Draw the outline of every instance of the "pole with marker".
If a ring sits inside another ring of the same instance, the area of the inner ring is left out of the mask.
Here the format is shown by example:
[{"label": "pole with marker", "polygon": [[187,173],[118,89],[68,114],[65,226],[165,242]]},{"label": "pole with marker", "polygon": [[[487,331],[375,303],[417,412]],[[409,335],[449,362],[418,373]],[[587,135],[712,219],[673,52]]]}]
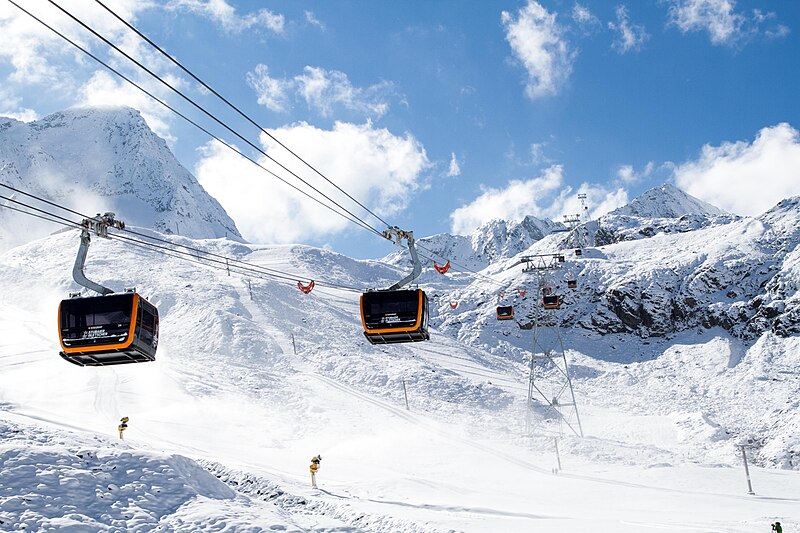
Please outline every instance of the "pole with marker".
[{"label": "pole with marker", "polygon": [[129,420],[128,416],[121,418],[120,423],[118,427],[119,435],[120,440],[124,440],[123,436],[123,432],[127,429],[128,426],[127,423]]},{"label": "pole with marker", "polygon": [[312,488],[317,490],[316,478],[316,474],[320,467],[321,459],[321,455],[316,455],[311,460],[310,468]]}]

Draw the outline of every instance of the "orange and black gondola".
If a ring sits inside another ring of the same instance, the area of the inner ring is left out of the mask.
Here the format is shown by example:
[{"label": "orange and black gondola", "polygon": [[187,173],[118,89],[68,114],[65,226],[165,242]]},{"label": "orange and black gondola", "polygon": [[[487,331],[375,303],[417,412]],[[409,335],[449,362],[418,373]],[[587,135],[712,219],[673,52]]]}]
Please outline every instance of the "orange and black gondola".
[{"label": "orange and black gondola", "polygon": [[496,315],[498,320],[513,320],[514,316],[513,306],[498,306],[496,309]]},{"label": "orange and black gondola", "polygon": [[135,292],[125,292],[100,296],[71,298],[62,301],[59,307],[59,337],[62,350],[59,355],[66,360],[80,366],[101,366],[154,361],[158,342],[159,318],[157,308]]},{"label": "orange and black gondola", "polygon": [[428,331],[429,313],[428,297],[422,289],[412,289],[410,290],[379,290],[363,293],[360,300],[361,315],[365,337],[373,344],[387,344],[426,341],[431,338]]},{"label": "orange and black gondola", "polygon": [[560,296],[553,294],[552,287],[548,286],[542,287],[542,301],[544,309],[559,309],[561,301]]}]

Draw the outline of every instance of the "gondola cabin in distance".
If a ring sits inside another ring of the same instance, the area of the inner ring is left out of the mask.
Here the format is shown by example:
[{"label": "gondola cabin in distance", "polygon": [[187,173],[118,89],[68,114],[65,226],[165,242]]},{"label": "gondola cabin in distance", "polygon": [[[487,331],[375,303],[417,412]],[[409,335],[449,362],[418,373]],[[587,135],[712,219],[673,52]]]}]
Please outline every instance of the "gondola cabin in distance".
[{"label": "gondola cabin in distance", "polygon": [[99,366],[154,361],[158,342],[159,317],[157,308],[135,292],[126,292],[92,297],[79,297],[63,300],[59,306],[59,338],[62,349],[60,356],[69,362],[81,366]]},{"label": "gondola cabin in distance", "polygon": [[429,340],[430,336],[428,331],[429,311],[428,299],[426,294],[422,289],[402,290],[369,291],[362,294],[360,301],[361,315],[365,337],[373,344],[383,344],[424,341]]},{"label": "gondola cabin in distance", "polygon": [[498,320],[513,320],[514,316],[513,306],[498,306],[496,309],[496,315]]}]

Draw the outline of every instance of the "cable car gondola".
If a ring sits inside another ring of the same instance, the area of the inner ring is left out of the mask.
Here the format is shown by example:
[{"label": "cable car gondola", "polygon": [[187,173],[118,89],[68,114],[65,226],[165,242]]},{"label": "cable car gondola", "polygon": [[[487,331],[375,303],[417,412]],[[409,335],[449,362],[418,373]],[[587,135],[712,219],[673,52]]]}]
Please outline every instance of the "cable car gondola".
[{"label": "cable car gondola", "polygon": [[568,288],[573,289],[577,288],[577,280],[575,279],[569,279],[568,281],[567,279],[567,284]]},{"label": "cable car gondola", "polygon": [[512,320],[514,317],[513,306],[498,306],[496,309],[496,315],[498,320]]},{"label": "cable car gondola", "polygon": [[429,315],[428,299],[426,293],[420,289],[403,290],[369,291],[361,295],[361,314],[365,337],[373,344],[383,344],[424,341],[430,338],[428,331]]},{"label": "cable car gondola", "polygon": [[542,287],[542,301],[544,309],[559,309],[561,301],[559,296],[552,293],[552,287],[548,286]]},{"label": "cable car gondola", "polygon": [[98,236],[108,238],[107,228],[125,229],[124,222],[115,220],[113,212],[82,221],[81,242],[73,269],[73,278],[77,284],[97,292],[101,296],[77,297],[64,300],[60,303],[58,311],[58,327],[59,339],[62,350],[59,355],[68,362],[81,366],[101,366],[154,361],[158,343],[159,317],[157,308],[133,290],[122,293],[115,293],[110,289],[87,278],[83,270],[90,242],[90,229]]},{"label": "cable car gondola", "polygon": [[383,232],[384,237],[399,244],[406,239],[413,262],[413,270],[408,276],[385,290],[373,290],[363,293],[360,299],[361,318],[365,336],[371,344],[388,344],[425,341],[431,339],[428,331],[429,319],[429,307],[427,294],[422,289],[400,289],[405,285],[418,277],[422,269],[414,244],[413,232],[401,230],[395,226]]},{"label": "cable car gondola", "polygon": [[63,300],[59,306],[59,339],[63,351],[59,352],[60,356],[69,362],[80,366],[101,366],[130,363],[154,361],[158,342],[159,317],[157,308],[135,292],[127,292],[91,297],[79,297]]}]

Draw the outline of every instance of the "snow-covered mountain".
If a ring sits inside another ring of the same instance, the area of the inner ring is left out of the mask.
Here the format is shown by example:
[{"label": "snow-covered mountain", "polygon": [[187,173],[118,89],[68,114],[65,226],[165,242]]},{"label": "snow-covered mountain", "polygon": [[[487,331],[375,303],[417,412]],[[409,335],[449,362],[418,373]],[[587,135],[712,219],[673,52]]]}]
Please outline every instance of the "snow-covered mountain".
[{"label": "snow-covered mountain", "polygon": [[[444,233],[416,239],[421,254],[435,258],[446,257],[468,269],[481,270],[502,259],[515,256],[554,231],[562,231],[566,229],[563,224],[527,215],[522,221],[508,221],[500,219],[490,221],[480,226],[468,236]],[[406,251],[394,251],[381,261],[406,268],[410,267],[410,260]]]},{"label": "snow-covered mountain", "polygon": [[609,215],[620,215],[644,218],[678,218],[688,215],[715,216],[728,214],[723,210],[690,195],[670,184],[666,183],[662,185],[646,191],[629,203],[610,212]]},{"label": "snow-covered mountain", "polygon": [[629,203],[601,217],[596,221],[586,225],[586,233],[590,238],[590,242],[599,246],[616,242],[646,238],[661,233],[682,233],[716,225],[726,224],[739,218],[694,197],[669,184],[665,184],[647,191]]},{"label": "snow-covered mountain", "polygon": [[[758,218],[742,218],[700,210],[684,214],[657,193],[623,216],[628,226],[606,245],[585,247],[576,256],[571,236],[549,221],[491,222],[467,237],[443,235],[417,239],[421,245],[481,271],[477,276],[454,269],[441,276],[428,261],[420,284],[431,297],[431,341],[408,345],[372,346],[362,337],[359,290],[388,284],[402,276],[409,260],[402,254],[390,255],[391,263],[355,260],[334,252],[301,245],[269,246],[159,234],[168,241],[289,273],[289,280],[259,276],[252,270],[217,270],[200,253],[187,259],[115,240],[96,239],[86,266],[87,277],[109,287],[134,286],[158,308],[162,327],[156,362],[105,368],[77,368],[60,359],[54,317],[58,302],[74,287],[71,276],[77,230],[53,234],[0,253],[0,530],[88,530],[398,532],[590,531],[624,533],[650,528],[666,531],[758,531],[777,518],[787,530],[800,527],[800,402],[797,396],[800,359],[800,197],[786,200]],[[532,319],[542,315],[536,275],[522,272],[519,255],[557,252],[566,255],[562,268],[544,281],[565,299],[557,318],[586,438],[568,433],[543,401],[528,402]],[[756,497],[747,496],[738,445],[746,442]],[[308,461],[315,454],[323,455],[318,491],[309,488]],[[496,321],[497,303],[514,304],[516,321]],[[131,180],[129,196],[147,197],[148,180]],[[311,294],[300,293],[293,278],[318,282]],[[124,441],[115,435],[121,416],[131,417]],[[600,226],[597,220],[581,227],[590,236]]]},{"label": "snow-covered mountain", "polygon": [[[112,211],[127,224],[154,228],[167,233],[175,233],[193,238],[241,237],[235,224],[216,200],[206,193],[191,173],[176,160],[164,140],[153,133],[137,111],[123,107],[96,108],[73,108],[52,114],[31,123],[24,123],[8,118],[0,118],[0,181],[65,205],[90,216],[98,212]],[[29,237],[26,231],[35,228],[30,217],[4,209],[0,211],[0,235],[7,244],[19,243]],[[4,188],[0,193],[8,197],[12,192]],[[24,197],[14,197],[19,201],[31,201]],[[15,207],[21,206],[4,201]]]}]

